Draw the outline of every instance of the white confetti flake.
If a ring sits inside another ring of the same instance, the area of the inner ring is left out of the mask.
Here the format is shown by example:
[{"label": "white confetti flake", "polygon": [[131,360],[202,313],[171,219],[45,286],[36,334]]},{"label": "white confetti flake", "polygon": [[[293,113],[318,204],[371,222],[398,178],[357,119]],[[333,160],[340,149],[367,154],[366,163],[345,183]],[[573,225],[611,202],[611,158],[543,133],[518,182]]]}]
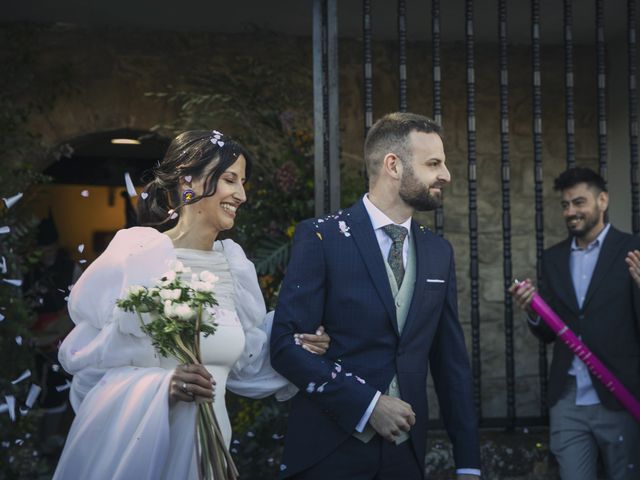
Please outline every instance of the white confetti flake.
[{"label": "white confetti flake", "polygon": [[14,286],[19,287],[22,285],[22,280],[20,279],[3,279],[4,282]]},{"label": "white confetti flake", "polygon": [[1,258],[0,265],[0,271],[2,274],[6,274],[7,272],[7,268],[6,259],[3,255]]},{"label": "white confetti flake", "polygon": [[55,387],[56,391],[61,392],[67,390],[71,387],[71,383],[67,380],[65,384],[59,385]]},{"label": "white confetti flake", "polygon": [[344,374],[346,375],[344,376],[351,377],[353,374],[349,372],[348,372]]},{"label": "white confetti flake", "polygon": [[135,197],[138,195],[133,183],[130,175],[128,171],[124,173],[125,185],[128,193],[131,198]]},{"label": "white confetti flake", "polygon": [[24,444],[24,440],[22,439],[16,439],[14,443],[19,446],[23,445]]},{"label": "white confetti flake", "polygon": [[365,384],[366,382],[365,380],[360,377],[356,375],[355,377],[357,381],[361,383],[361,384]]},{"label": "white confetti flake", "polygon": [[60,365],[56,364],[53,364],[51,367],[52,371],[57,372],[60,370]]},{"label": "white confetti flake", "polygon": [[310,382],[307,387],[306,389],[307,393],[313,393],[313,392],[315,389],[315,382]]},{"label": "white confetti flake", "polygon": [[29,411],[29,409],[27,408],[19,408],[19,412],[21,416],[26,416]]},{"label": "white confetti flake", "polygon": [[146,200],[148,197],[150,195],[146,192],[142,192],[140,195],[141,199]]},{"label": "white confetti flake", "polygon": [[16,203],[23,197],[23,193],[19,193],[15,195],[8,198],[3,198],[3,200],[6,206],[6,208],[11,208]]},{"label": "white confetti flake", "polygon": [[3,448],[9,448],[10,444],[11,443],[7,441],[3,441],[1,444]]},{"label": "white confetti flake", "polygon": [[12,421],[15,422],[16,418],[15,407],[15,397],[11,395],[7,395],[9,396],[5,396],[5,399],[8,410],[9,415]]},{"label": "white confetti flake", "polygon": [[285,437],[283,436],[285,435],[281,435],[276,433],[272,435],[272,439],[277,440],[279,440]]},{"label": "white confetti flake", "polygon": [[326,382],[324,383],[318,387],[317,392],[318,393],[322,393],[324,391],[324,387],[326,386],[328,382]]},{"label": "white confetti flake", "polygon": [[33,408],[33,406],[39,395],[41,391],[41,387],[37,385],[32,383],[26,399],[25,401],[25,405],[29,408]]},{"label": "white confetti flake", "polygon": [[81,259],[77,262],[80,264],[84,264],[88,261],[85,259]]},{"label": "white confetti flake", "polygon": [[20,336],[16,336],[15,339],[16,345],[17,343],[20,347],[21,346],[23,342],[23,338]]},{"label": "white confetti flake", "polygon": [[186,183],[190,183],[192,180],[192,176],[190,175],[188,175],[184,177],[184,179]]},{"label": "white confetti flake", "polygon": [[280,467],[280,471],[282,471],[286,470],[287,466],[285,464],[281,464]]},{"label": "white confetti flake", "polygon": [[334,363],[334,365],[336,372],[340,373],[342,369],[342,366],[338,363]]},{"label": "white confetti flake", "polygon": [[251,438],[255,437],[255,436],[254,432],[250,431],[249,430],[246,434],[246,436]]},{"label": "white confetti flake", "polygon": [[9,226],[4,226],[0,227],[0,234],[6,234],[10,233],[10,229],[11,230]]},{"label": "white confetti flake", "polygon": [[337,376],[336,372],[332,371],[331,374],[332,379],[335,379]]},{"label": "white confetti flake", "polygon": [[83,253],[84,249],[85,249],[85,245],[83,244],[79,244],[77,248],[77,249],[79,253]]},{"label": "white confetti flake", "polygon": [[236,445],[240,444],[240,441],[236,439],[235,438],[232,442],[232,444]]},{"label": "white confetti flake", "polygon": [[5,317],[1,312],[0,314],[0,322],[2,322],[5,318]]},{"label": "white confetti flake", "polygon": [[[31,375],[31,371],[27,369],[21,375],[11,382],[14,385],[30,377]],[[18,343],[16,338],[16,341],[20,346],[22,342],[22,338],[19,343]]]},{"label": "white confetti flake", "polygon": [[86,190],[82,190],[80,194],[82,197],[87,198],[89,197],[89,191],[85,189]]}]

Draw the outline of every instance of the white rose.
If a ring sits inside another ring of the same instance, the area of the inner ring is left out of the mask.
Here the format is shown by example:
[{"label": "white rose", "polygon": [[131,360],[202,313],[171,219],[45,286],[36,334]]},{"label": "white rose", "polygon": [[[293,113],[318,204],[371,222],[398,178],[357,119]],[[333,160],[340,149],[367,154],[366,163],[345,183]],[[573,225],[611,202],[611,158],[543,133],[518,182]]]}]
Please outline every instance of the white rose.
[{"label": "white rose", "polygon": [[182,292],[181,289],[163,289],[159,290],[159,296],[164,300],[178,300],[180,297]]},{"label": "white rose", "polygon": [[186,304],[183,303],[174,305],[173,309],[175,316],[182,320],[189,320],[195,316],[196,312]]},{"label": "white rose", "polygon": [[146,291],[146,287],[139,285],[130,285],[128,289],[127,295],[130,296],[136,296]]},{"label": "white rose", "polygon": [[213,283],[211,283],[203,281],[196,281],[191,284],[191,286],[195,291],[208,293],[209,292],[213,292],[214,288],[214,287]]},{"label": "white rose", "polygon": [[211,283],[211,284],[216,282],[220,279],[215,275],[209,271],[205,270],[200,273],[200,280],[207,283]]},{"label": "white rose", "polygon": [[171,317],[175,316],[175,313],[173,305],[171,301],[167,299],[164,303],[164,314],[169,317]]}]

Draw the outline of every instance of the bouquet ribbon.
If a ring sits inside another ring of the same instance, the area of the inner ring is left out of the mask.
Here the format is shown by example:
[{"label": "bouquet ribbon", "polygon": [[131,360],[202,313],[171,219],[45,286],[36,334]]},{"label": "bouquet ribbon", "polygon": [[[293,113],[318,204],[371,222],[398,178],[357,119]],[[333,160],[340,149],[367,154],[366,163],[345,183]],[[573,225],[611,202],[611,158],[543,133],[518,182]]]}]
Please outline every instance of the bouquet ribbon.
[{"label": "bouquet ribbon", "polygon": [[[640,403],[613,374],[574,333],[549,306],[538,293],[534,293],[530,306],[540,317],[545,323],[570,349],[579,358],[583,361],[592,373],[616,398],[631,414],[634,418],[640,422]],[[526,283],[524,282],[517,282],[518,288]]]}]

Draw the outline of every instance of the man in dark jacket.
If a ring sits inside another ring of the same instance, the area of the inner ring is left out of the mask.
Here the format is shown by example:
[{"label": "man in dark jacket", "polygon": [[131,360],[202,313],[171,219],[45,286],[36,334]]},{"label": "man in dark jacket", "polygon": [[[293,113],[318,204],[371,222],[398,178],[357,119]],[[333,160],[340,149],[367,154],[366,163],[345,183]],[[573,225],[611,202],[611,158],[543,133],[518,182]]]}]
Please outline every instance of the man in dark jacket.
[{"label": "man in dark jacket", "polygon": [[[569,238],[545,250],[542,261],[542,280],[540,294],[573,331],[631,392],[636,398],[640,398],[640,275],[640,238],[619,231],[605,221],[609,200],[604,179],[588,168],[572,168],[562,173],[555,181],[554,189],[561,193],[562,213],[568,227]],[[546,342],[555,342],[550,372],[548,399],[550,407],[550,447],[558,461],[562,479],[596,480],[598,452],[602,458],[608,479],[640,479],[640,425],[596,377],[591,374],[586,366],[532,311],[530,304],[535,289],[528,279],[526,288],[513,287],[511,291],[520,307],[528,312],[531,331]]]}]

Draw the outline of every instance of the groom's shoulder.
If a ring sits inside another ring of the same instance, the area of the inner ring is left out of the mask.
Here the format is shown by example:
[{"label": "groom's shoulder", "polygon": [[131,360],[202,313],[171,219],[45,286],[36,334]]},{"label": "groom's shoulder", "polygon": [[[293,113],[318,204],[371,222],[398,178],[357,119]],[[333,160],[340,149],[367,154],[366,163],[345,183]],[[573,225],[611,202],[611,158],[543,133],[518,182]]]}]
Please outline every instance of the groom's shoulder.
[{"label": "groom's shoulder", "polygon": [[316,235],[322,238],[326,236],[332,237],[336,235],[342,235],[346,237],[350,236],[349,230],[350,230],[349,224],[351,219],[352,212],[350,207],[345,209],[341,209],[335,212],[321,216],[307,219],[299,223],[296,228],[297,231],[316,232]]}]

